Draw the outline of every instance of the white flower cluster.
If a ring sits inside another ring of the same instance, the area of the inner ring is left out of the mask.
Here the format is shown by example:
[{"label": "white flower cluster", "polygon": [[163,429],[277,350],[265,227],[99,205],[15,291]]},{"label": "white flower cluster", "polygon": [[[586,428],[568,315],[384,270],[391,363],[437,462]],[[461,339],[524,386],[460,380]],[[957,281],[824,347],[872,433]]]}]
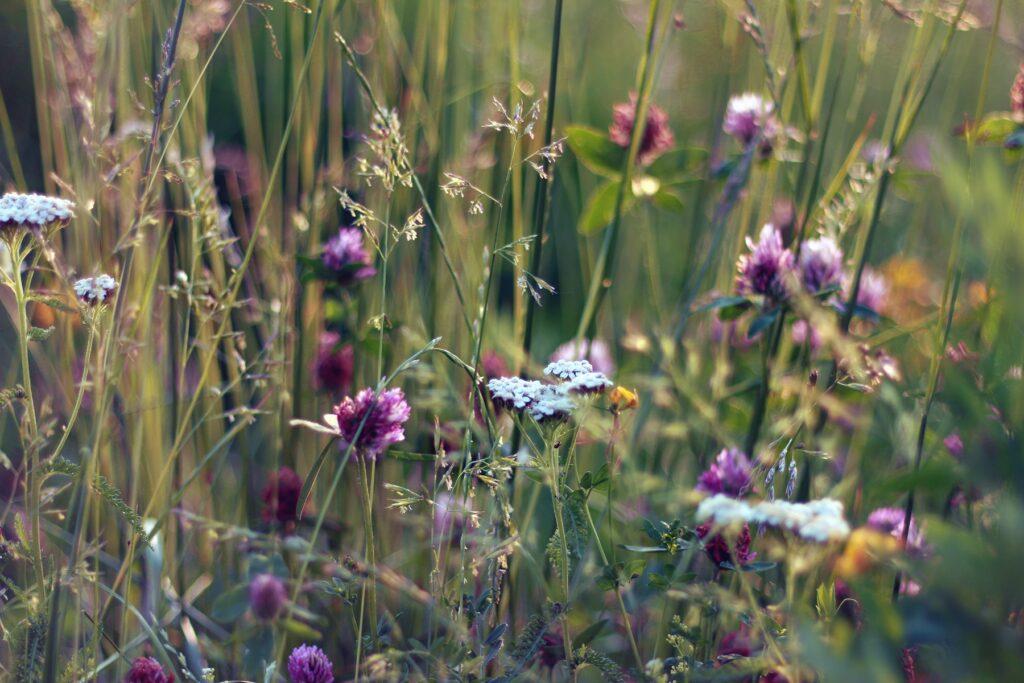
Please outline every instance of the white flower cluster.
[{"label": "white flower cluster", "polygon": [[17,226],[28,228],[39,228],[52,224],[68,222],[73,216],[74,203],[63,199],[37,194],[28,194],[8,193],[0,197],[0,227]]},{"label": "white flower cluster", "polygon": [[561,380],[565,381],[569,381],[580,375],[593,372],[593,368],[590,362],[586,360],[557,360],[548,364],[544,370],[544,374],[556,377]]},{"label": "white flower cluster", "polygon": [[543,385],[538,381],[522,379],[518,377],[500,377],[492,379],[488,382],[488,388],[493,401],[498,404],[510,409],[523,410],[536,400],[536,396]]},{"label": "white flower cluster", "polygon": [[604,373],[598,372],[588,372],[576,376],[565,385],[569,392],[575,394],[597,394],[602,393],[613,385]]},{"label": "white flower cluster", "polygon": [[566,385],[549,385],[533,380],[525,380],[518,377],[502,377],[491,379],[487,384],[492,399],[496,404],[509,409],[527,411],[537,422],[565,419],[575,408],[575,404],[569,396]]},{"label": "white flower cluster", "polygon": [[702,501],[698,507],[696,517],[699,522],[710,521],[717,526],[727,526],[744,523],[753,524],[762,524],[787,530],[807,540],[824,543],[844,540],[850,534],[850,528],[843,516],[843,506],[841,502],[828,498],[810,501],[806,503],[795,503],[787,501],[764,501],[752,504],[720,494],[718,494]]},{"label": "white flower cluster", "polygon": [[96,277],[91,277],[80,279],[74,283],[73,287],[77,296],[81,303],[91,306],[95,306],[103,303],[111,296],[118,286],[117,282],[110,276],[106,274],[102,274]]}]

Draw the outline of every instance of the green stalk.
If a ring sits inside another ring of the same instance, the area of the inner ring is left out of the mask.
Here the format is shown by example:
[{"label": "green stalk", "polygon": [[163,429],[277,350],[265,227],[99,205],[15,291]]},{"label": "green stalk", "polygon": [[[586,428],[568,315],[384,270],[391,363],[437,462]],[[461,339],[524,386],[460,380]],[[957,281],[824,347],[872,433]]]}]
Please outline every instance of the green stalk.
[{"label": "green stalk", "polygon": [[580,343],[592,325],[607,288],[604,283],[609,271],[620,226],[626,191],[632,192],[631,174],[637,158],[645,127],[650,100],[651,80],[650,67],[653,61],[657,23],[661,0],[651,0],[646,36],[646,49],[639,64],[638,95],[628,154],[623,163],[620,184],[617,191],[612,223],[605,233],[600,252],[594,266],[587,297],[575,336],[576,343]]}]

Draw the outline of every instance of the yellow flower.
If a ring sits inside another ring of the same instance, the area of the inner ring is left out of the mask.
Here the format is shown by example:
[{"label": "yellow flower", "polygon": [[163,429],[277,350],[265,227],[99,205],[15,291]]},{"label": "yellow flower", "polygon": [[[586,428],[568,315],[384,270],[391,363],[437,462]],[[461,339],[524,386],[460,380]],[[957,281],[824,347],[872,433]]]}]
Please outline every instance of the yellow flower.
[{"label": "yellow flower", "polygon": [[899,539],[889,534],[867,527],[862,527],[852,531],[843,554],[836,560],[835,569],[836,574],[844,578],[848,578],[860,575],[871,569],[878,562],[893,556],[899,552],[901,544]]},{"label": "yellow flower", "polygon": [[608,395],[612,411],[617,413],[624,410],[635,409],[639,404],[639,399],[635,390],[631,391],[618,384]]}]

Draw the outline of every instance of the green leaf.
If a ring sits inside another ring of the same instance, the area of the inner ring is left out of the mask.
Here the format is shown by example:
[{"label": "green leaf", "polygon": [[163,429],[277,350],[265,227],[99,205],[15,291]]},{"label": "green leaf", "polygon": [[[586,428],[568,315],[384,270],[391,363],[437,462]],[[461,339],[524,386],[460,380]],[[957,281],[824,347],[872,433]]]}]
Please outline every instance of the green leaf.
[{"label": "green leaf", "polygon": [[626,562],[622,573],[622,577],[627,583],[642,575],[646,567],[646,560],[641,558],[636,558]]},{"label": "green leaf", "polygon": [[740,296],[730,296],[726,297],[720,297],[704,305],[697,309],[698,313],[711,310],[718,310],[719,319],[725,321],[734,320],[740,316],[753,305],[747,298]]},{"label": "green leaf", "polygon": [[[296,514],[300,519],[320,470],[336,439],[332,437],[325,445],[310,470],[300,492]],[[347,450],[351,451],[351,445]]]},{"label": "green leaf", "polygon": [[214,620],[224,623],[235,621],[245,614],[249,606],[248,585],[242,584],[222,593],[214,602],[211,608],[210,615]]},{"label": "green leaf", "polygon": [[754,337],[773,323],[779,315],[779,309],[773,309],[770,311],[763,314],[754,320],[748,329],[747,338],[750,339]]},{"label": "green leaf", "polygon": [[569,126],[566,130],[567,142],[577,157],[588,169],[597,174],[610,178],[620,178],[628,151],[611,141],[603,132],[584,126]]},{"label": "green leaf", "polygon": [[298,641],[318,641],[322,638],[322,634],[317,630],[306,624],[294,619],[286,619],[282,621],[282,626],[285,631],[291,635],[295,636]]},{"label": "green leaf", "polygon": [[971,133],[980,141],[988,141],[1001,142],[1008,136],[1016,131],[1020,125],[1011,112],[994,112],[984,116],[978,124],[971,129]]},{"label": "green leaf", "polygon": [[[610,224],[614,217],[615,209],[620,182],[614,181],[609,181],[596,189],[589,197],[580,218],[578,228],[581,233],[590,234],[598,231]],[[636,199],[631,192],[626,192],[623,198],[622,214],[625,215],[635,203]]]},{"label": "green leaf", "polygon": [[662,553],[669,552],[669,550],[662,546],[649,546],[627,545],[624,544],[619,546],[627,551],[641,553]]},{"label": "green leaf", "polygon": [[76,313],[78,310],[68,305],[59,297],[55,295],[38,292],[32,292],[27,295],[27,300],[43,304],[51,308],[67,313]]},{"label": "green leaf", "polygon": [[685,211],[685,207],[681,198],[672,192],[665,189],[660,189],[654,195],[652,199],[654,205],[663,210],[675,213],[681,213]]},{"label": "green leaf", "polygon": [[646,168],[645,173],[655,177],[664,182],[675,182],[685,177],[696,167],[705,162],[708,157],[708,151],[698,148],[677,148],[667,152],[659,157]]}]

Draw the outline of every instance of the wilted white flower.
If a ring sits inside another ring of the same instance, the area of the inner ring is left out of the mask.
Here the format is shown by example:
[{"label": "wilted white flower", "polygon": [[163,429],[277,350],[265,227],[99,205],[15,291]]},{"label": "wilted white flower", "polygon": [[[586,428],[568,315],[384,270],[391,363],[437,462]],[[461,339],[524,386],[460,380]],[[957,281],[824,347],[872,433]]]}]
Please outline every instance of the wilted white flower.
[{"label": "wilted white flower", "polygon": [[37,194],[8,193],[0,197],[0,230],[19,228],[28,229],[39,229],[52,225],[66,225],[73,216],[74,203],[64,199]]},{"label": "wilted white flower", "polygon": [[584,374],[593,372],[593,368],[590,362],[586,360],[557,360],[548,364],[544,370],[544,374],[556,377],[564,381],[568,381]]},{"label": "wilted white flower", "polygon": [[90,306],[96,306],[104,303],[111,297],[118,287],[118,283],[110,276],[105,273],[98,276],[80,279],[74,283],[73,287],[77,297],[82,304]]}]

